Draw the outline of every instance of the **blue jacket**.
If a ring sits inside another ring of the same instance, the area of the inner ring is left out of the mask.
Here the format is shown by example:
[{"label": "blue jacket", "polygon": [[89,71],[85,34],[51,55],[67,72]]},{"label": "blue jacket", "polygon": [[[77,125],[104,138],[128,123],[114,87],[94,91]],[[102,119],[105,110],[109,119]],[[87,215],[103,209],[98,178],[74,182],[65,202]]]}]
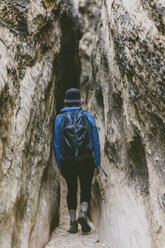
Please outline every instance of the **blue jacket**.
[{"label": "blue jacket", "polygon": [[[54,143],[56,160],[59,170],[61,170],[60,160],[64,160],[64,159],[61,153],[61,143],[60,145],[61,137],[61,120],[65,112],[70,111],[78,110],[82,110],[82,108],[77,106],[72,106],[74,107],[66,107],[62,109],[60,114],[58,115],[57,116],[55,120],[54,135]],[[92,131],[93,149],[93,155],[95,159],[96,166],[100,166],[100,145],[98,133],[96,125],[95,120],[92,114],[88,112],[84,112],[87,116],[89,121],[90,121],[92,127]]]}]

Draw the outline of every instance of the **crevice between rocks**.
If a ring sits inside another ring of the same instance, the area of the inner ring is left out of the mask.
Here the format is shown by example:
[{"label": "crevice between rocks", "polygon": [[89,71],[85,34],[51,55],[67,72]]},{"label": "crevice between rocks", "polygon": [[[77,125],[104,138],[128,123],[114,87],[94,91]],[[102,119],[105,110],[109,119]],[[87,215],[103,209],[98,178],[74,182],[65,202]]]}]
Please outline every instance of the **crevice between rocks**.
[{"label": "crevice between rocks", "polygon": [[[60,53],[55,59],[53,65],[54,71],[54,75],[56,75],[55,82],[55,97],[56,115],[60,113],[60,109],[64,107],[64,103],[65,93],[68,88],[76,87],[81,89],[82,82],[81,81],[81,75],[82,71],[81,58],[79,54],[79,43],[83,35],[83,31],[82,27],[81,22],[76,16],[75,19],[66,12],[61,12],[60,17],[60,22],[62,30],[61,48]],[[101,194],[100,185],[98,180],[94,180],[92,188],[93,196],[97,196],[98,198],[92,197],[89,209],[88,215],[90,219],[97,228],[99,224],[100,214]],[[99,107],[103,110],[104,107],[102,90],[98,88],[96,92]],[[89,92],[85,92],[86,96]],[[98,19],[97,24],[98,26]],[[91,69],[92,71],[92,66]],[[104,115],[103,118],[104,120]]]},{"label": "crevice between rocks", "polygon": [[66,12],[62,12],[60,17],[60,21],[62,32],[61,45],[61,49],[59,54],[55,59],[53,64],[54,72],[55,76],[56,74],[55,85],[55,101],[56,111],[57,115],[60,111],[60,110],[64,105],[64,100],[65,92],[68,88],[75,87],[79,88],[79,84],[81,68],[80,61],[78,53],[78,44],[82,34],[81,33],[81,28],[80,26],[78,17],[75,17],[75,19]]}]

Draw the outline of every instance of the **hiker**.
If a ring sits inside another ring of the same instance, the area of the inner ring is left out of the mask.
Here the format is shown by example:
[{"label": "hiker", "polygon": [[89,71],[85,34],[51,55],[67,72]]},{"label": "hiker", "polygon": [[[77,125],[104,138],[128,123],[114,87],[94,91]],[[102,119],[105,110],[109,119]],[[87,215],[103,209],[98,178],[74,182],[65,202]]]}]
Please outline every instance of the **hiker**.
[{"label": "hiker", "polygon": [[[66,91],[65,96],[65,100],[67,107],[63,108],[60,114],[56,117],[55,121],[54,136],[54,142],[56,159],[59,171],[61,175],[65,178],[67,185],[68,190],[67,199],[67,204],[69,212],[70,218],[70,224],[69,233],[78,233],[78,223],[81,225],[82,232],[90,232],[91,228],[87,221],[87,213],[88,207],[91,197],[91,187],[93,175],[98,176],[100,172],[100,144],[96,124],[94,118],[90,112],[85,112],[80,105],[82,101],[79,90],[75,88],[71,88]],[[80,197],[81,205],[81,210],[78,217],[78,222],[76,217],[77,201],[77,180],[78,176],[80,181],[80,189],[81,193]]]}]

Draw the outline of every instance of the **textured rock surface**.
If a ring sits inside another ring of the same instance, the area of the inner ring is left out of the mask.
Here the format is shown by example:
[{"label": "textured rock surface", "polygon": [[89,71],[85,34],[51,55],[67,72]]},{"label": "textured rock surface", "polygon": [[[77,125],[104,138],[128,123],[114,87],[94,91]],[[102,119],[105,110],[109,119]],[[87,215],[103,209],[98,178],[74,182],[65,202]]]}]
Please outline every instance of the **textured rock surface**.
[{"label": "textured rock surface", "polygon": [[89,104],[89,108],[95,115],[99,128],[102,147],[102,164],[109,176],[106,180],[102,173],[95,189],[97,194],[93,198],[93,203],[97,203],[95,209],[91,213],[97,213],[97,216],[101,215],[99,226],[100,236],[105,239],[117,248],[127,247],[128,248],[165,248],[165,242],[165,140],[165,75],[164,66],[165,62],[164,57],[165,48],[164,25],[164,12],[165,6],[162,1],[142,1],[138,0],[110,1],[102,1],[101,17],[94,48],[92,54],[92,87],[88,98]]},{"label": "textured rock surface", "polygon": [[[74,75],[74,81],[78,80],[79,75],[78,68],[75,74],[75,67],[79,68],[76,58],[76,50],[77,39],[80,34],[78,29],[79,23],[73,1],[39,1],[21,0],[9,1],[5,0],[0,2],[0,72],[0,235],[0,247],[9,248],[44,247],[49,239],[50,231],[58,224],[59,192],[59,181],[56,171],[53,149],[53,129],[55,113],[61,103],[54,97],[58,96],[61,97],[61,87],[65,88],[64,84],[62,80],[66,78],[62,77],[58,69],[60,68],[63,74],[66,70],[66,66],[69,70],[68,75],[68,82],[72,81]],[[67,66],[69,52],[71,55],[71,64]],[[71,44],[66,53],[66,45]]]}]

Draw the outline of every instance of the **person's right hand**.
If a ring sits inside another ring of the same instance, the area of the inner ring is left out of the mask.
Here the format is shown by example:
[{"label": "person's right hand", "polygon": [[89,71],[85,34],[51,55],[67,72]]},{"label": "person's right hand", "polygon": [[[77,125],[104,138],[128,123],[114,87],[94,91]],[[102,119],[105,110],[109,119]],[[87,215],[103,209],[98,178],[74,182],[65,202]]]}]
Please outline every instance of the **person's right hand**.
[{"label": "person's right hand", "polygon": [[100,173],[100,167],[96,167],[94,171],[94,176],[98,176]]},{"label": "person's right hand", "polygon": [[64,175],[63,175],[61,170],[59,170],[60,175],[64,178]]}]

